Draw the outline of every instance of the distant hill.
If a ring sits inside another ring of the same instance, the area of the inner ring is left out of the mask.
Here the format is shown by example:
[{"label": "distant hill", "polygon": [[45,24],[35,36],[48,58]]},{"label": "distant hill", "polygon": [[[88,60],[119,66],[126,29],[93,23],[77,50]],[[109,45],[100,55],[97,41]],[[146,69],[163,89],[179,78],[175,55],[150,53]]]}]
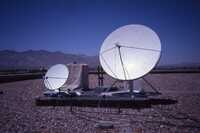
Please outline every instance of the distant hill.
[{"label": "distant hill", "polygon": [[[77,55],[75,54],[68,54],[60,52],[51,52],[43,50],[37,50],[39,51],[34,50],[30,50],[22,52],[18,52],[10,50],[2,50],[4,51],[0,51],[0,69],[12,69],[35,68],[37,69],[43,67],[47,68],[55,64],[62,63],[62,64],[66,64],[75,62],[80,63],[84,63],[88,64],[90,68],[96,68],[99,63],[99,59],[98,56]],[[178,64],[169,64],[161,65],[159,64],[156,68],[164,69],[189,68],[196,68],[200,69],[200,63],[182,63]]]},{"label": "distant hill", "polygon": [[159,65],[156,67],[159,69],[200,69],[200,63],[193,63],[189,62],[191,63],[187,62],[189,63],[185,63],[173,64]]},{"label": "distant hill", "polygon": [[99,63],[98,56],[89,56],[83,55],[67,54],[60,52],[51,52],[43,50],[40,50],[36,51],[30,50],[22,52],[18,52],[10,50],[2,50],[4,51],[0,51],[0,69],[5,69],[24,68],[32,68],[47,67],[60,63],[64,64],[76,62],[79,63],[84,63],[89,64],[90,67],[96,67]]}]

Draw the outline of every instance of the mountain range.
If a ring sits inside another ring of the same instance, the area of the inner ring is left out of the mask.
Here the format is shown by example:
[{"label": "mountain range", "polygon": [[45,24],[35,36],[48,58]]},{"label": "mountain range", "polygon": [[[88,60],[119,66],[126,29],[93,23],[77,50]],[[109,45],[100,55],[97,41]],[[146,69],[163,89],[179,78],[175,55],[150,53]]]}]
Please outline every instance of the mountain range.
[{"label": "mountain range", "polygon": [[68,54],[60,52],[51,52],[43,50],[30,50],[22,52],[20,52],[9,50],[3,50],[1,51],[0,52],[0,69],[6,69],[25,68],[38,68],[43,67],[47,68],[55,64],[62,64],[75,63],[73,62],[80,63],[85,63],[89,65],[89,66],[93,68],[97,66],[99,63],[99,61],[98,56],[77,55],[75,54]]},{"label": "mountain range", "polygon": [[[70,54],[59,52],[51,52],[44,50],[31,50],[20,52],[19,52],[12,50],[3,50],[1,51],[0,52],[0,69],[21,69],[25,68],[37,69],[43,67],[43,68],[47,68],[55,64],[62,64],[75,63],[73,62],[79,63],[83,63],[88,64],[90,68],[96,68],[99,64],[99,60],[98,56],[90,56],[78,54]],[[171,68],[191,67],[200,68],[200,63],[183,63],[179,64],[158,64],[157,68],[158,67]]]}]

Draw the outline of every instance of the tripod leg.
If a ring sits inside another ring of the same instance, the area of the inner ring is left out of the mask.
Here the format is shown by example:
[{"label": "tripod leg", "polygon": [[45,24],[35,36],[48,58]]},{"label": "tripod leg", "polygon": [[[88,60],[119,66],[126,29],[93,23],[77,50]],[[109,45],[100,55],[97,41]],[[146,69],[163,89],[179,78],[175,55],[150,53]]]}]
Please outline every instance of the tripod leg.
[{"label": "tripod leg", "polygon": [[161,94],[154,86],[143,77],[142,79],[146,82],[144,83],[146,83],[150,86],[153,91],[155,91],[156,94]]}]

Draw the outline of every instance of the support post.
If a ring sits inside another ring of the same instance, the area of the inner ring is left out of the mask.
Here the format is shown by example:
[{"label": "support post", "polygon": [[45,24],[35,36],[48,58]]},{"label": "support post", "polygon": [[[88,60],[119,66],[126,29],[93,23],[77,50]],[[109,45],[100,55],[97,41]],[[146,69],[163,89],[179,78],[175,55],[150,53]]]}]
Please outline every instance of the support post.
[{"label": "support post", "polygon": [[131,95],[133,94],[134,84],[134,80],[129,80],[128,82]]},{"label": "support post", "polygon": [[120,106],[118,109],[118,114],[120,114],[121,113]]},{"label": "support post", "polygon": [[103,70],[99,65],[97,68],[98,82],[98,86],[101,87],[103,86],[103,81],[104,79],[103,74]]}]

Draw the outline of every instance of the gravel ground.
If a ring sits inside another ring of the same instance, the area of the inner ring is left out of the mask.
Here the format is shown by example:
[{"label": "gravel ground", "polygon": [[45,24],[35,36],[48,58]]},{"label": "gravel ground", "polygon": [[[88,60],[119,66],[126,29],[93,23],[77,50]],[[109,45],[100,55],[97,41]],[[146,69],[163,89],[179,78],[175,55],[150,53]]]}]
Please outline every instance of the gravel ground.
[{"label": "gravel ground", "polygon": [[[131,133],[133,132],[138,133],[166,133],[170,132],[175,133],[200,133],[200,74],[155,74],[144,77],[163,93],[162,98],[168,98],[177,100],[179,103],[172,105],[164,105],[154,106],[148,109],[135,110],[129,109],[121,109],[120,115],[117,109],[101,108],[82,108],[74,107],[71,113],[69,107],[37,107],[35,104],[35,97],[43,95],[42,94],[44,86],[42,80],[30,80],[10,83],[0,84],[0,89],[4,93],[0,95],[0,133],[13,132],[23,132],[27,133],[34,132],[43,133],[47,132],[58,133],[81,133],[108,132]],[[103,121],[108,123],[112,122],[114,129],[100,129],[97,124]],[[92,75],[90,77],[90,87],[94,87],[97,85],[96,76]],[[114,80],[107,76],[105,77],[106,85],[111,84]]]}]

